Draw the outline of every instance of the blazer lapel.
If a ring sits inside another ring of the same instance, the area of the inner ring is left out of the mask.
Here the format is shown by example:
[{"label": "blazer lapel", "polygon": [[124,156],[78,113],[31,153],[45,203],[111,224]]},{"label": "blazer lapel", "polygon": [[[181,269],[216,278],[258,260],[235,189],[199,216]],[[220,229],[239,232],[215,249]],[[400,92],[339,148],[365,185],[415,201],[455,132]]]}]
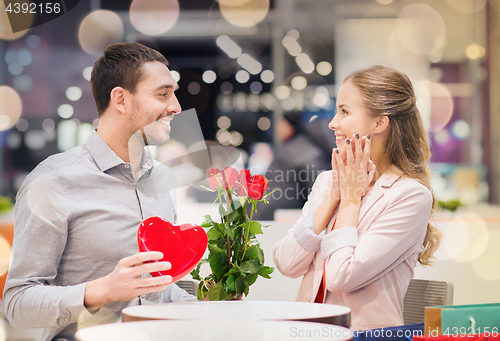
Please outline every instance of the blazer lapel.
[{"label": "blazer lapel", "polygon": [[362,204],[360,210],[358,221],[358,227],[360,222],[371,207],[379,200],[383,197],[386,189],[391,187],[400,177],[400,175],[395,173],[401,173],[397,171],[395,172],[386,172],[378,179],[374,185],[362,200]]}]

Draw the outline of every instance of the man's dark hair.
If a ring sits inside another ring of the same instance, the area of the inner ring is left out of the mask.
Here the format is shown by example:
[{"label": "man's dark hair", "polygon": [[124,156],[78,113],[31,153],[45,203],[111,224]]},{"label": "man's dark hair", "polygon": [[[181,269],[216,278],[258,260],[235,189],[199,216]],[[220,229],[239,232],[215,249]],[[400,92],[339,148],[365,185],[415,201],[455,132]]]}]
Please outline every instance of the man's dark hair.
[{"label": "man's dark hair", "polygon": [[94,64],[92,71],[90,83],[92,92],[96,105],[99,116],[101,116],[109,106],[111,90],[118,86],[123,88],[133,93],[137,84],[140,80],[142,75],[142,66],[147,62],[158,61],[168,66],[168,62],[162,54],[155,50],[138,43],[119,43],[110,45],[105,49],[103,54]]}]

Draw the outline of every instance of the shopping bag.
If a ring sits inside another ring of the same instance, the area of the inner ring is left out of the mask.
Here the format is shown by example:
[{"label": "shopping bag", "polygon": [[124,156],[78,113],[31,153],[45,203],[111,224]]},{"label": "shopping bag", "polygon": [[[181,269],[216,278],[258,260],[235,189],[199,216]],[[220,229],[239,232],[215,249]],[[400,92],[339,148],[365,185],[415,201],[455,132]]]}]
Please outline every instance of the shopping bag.
[{"label": "shopping bag", "polygon": [[425,311],[424,330],[424,335],[436,336],[439,335],[461,335],[486,334],[486,335],[495,333],[494,336],[500,332],[500,303],[492,303],[490,304],[458,305],[454,306],[438,306],[426,307]]}]

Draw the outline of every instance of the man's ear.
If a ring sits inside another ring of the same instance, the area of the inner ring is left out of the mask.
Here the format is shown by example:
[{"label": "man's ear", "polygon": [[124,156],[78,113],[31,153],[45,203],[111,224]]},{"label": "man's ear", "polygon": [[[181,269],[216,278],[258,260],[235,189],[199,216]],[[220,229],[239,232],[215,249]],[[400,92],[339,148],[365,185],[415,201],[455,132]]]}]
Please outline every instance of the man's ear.
[{"label": "man's ear", "polygon": [[383,115],[376,118],[374,132],[379,134],[384,132],[388,129],[390,122],[390,120],[388,116]]},{"label": "man's ear", "polygon": [[121,87],[117,86],[111,90],[110,97],[110,107],[114,108],[114,109],[123,114],[125,114],[126,110],[125,106],[127,101],[126,100],[128,93],[128,91]]}]

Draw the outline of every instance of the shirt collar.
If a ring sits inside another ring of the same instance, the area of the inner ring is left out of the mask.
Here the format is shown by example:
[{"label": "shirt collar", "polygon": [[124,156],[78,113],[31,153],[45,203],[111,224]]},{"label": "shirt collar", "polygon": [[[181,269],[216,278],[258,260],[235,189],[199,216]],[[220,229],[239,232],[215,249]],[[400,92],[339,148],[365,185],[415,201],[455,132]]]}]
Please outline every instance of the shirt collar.
[{"label": "shirt collar", "polygon": [[[85,146],[101,171],[104,172],[112,168],[125,163],[121,158],[117,156],[114,152],[102,139],[98,134],[96,130],[93,130],[85,144]],[[144,151],[141,160],[141,168],[150,173],[153,168],[153,160],[150,154],[144,149]]]}]

